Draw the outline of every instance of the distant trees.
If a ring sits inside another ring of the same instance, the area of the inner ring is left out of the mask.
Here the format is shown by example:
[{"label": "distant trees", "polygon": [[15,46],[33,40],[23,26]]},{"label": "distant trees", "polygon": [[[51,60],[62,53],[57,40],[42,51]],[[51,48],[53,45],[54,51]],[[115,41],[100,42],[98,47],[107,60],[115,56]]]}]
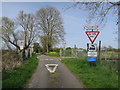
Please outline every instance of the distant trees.
[{"label": "distant trees", "polygon": [[41,8],[41,9],[37,11],[36,16],[36,24],[39,30],[41,31],[40,36],[41,44],[44,49],[45,52],[49,52],[52,48],[54,46],[60,42],[62,40],[64,40],[64,36],[65,34],[63,25],[63,21],[61,17],[60,13],[56,8],[50,7],[46,7],[48,8]]},{"label": "distant trees", "polygon": [[40,47],[39,43],[34,43],[34,47],[32,48],[34,48],[34,52],[38,53],[42,52],[42,48]]},{"label": "distant trees", "polygon": [[71,47],[67,47],[66,50],[71,50]]},{"label": "distant trees", "polygon": [[107,46],[103,46],[102,49],[102,51],[116,51],[114,52],[120,51],[116,48],[113,48],[113,47],[109,45],[110,46],[105,47]]}]

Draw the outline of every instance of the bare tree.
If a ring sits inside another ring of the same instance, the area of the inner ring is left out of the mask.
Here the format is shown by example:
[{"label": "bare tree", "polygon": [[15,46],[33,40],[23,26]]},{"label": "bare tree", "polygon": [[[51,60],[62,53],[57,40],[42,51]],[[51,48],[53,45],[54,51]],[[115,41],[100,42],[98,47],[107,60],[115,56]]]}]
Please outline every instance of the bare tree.
[{"label": "bare tree", "polygon": [[33,45],[34,40],[37,35],[36,32],[37,32],[36,28],[34,15],[30,14],[31,13],[27,14],[22,11],[21,10],[17,18],[17,23],[20,27],[19,26],[20,30],[21,28],[20,33],[22,37],[23,38],[21,38],[24,43],[23,50],[22,51],[22,55],[23,59],[26,58],[27,58],[25,53],[25,49],[26,51],[31,45],[32,43]]},{"label": "bare tree", "polygon": [[[8,47],[10,48],[10,45],[8,44],[11,44],[15,46],[16,48],[20,50],[20,48],[18,44],[18,40],[19,40],[21,39],[25,41],[24,49],[30,48],[29,47],[30,45],[33,41],[36,36],[35,22],[34,15],[30,14],[27,14],[22,11],[21,11],[18,16],[17,21],[17,26],[16,26],[15,22],[11,20],[7,17],[3,17],[2,20],[2,38]],[[19,28],[22,30],[17,30],[15,29]],[[23,28],[18,27],[20,26]]]},{"label": "bare tree", "polygon": [[[35,39],[37,30],[36,31],[35,20],[34,15],[30,14],[27,14],[22,11],[20,11],[20,12],[16,20],[17,21],[13,21],[6,17],[3,17],[2,20],[2,38],[8,47],[10,49],[11,49],[11,45],[9,44],[11,44],[17,48],[18,52],[20,52],[20,50],[23,54],[23,60],[25,55],[25,50],[28,49]],[[24,42],[23,48],[21,51],[20,48],[19,40],[25,41]]]},{"label": "bare tree", "polygon": [[7,17],[3,17],[2,20],[2,38],[3,40],[6,44],[9,49],[11,49],[11,48],[10,44],[14,45],[18,50],[20,50],[20,46],[19,48],[17,41],[18,41],[16,30],[15,32],[16,27],[15,22],[11,20]]},{"label": "bare tree", "polygon": [[[105,25],[107,21],[108,15],[111,14],[116,15],[117,17],[118,13],[119,12],[120,12],[118,8],[120,6],[120,2],[111,2],[107,1],[109,2],[77,2],[71,7],[76,7],[80,9],[88,12],[89,13],[87,21],[87,24],[90,24],[91,22],[95,25]],[[116,24],[118,24],[118,18],[116,18]]]},{"label": "bare tree", "polygon": [[36,16],[36,23],[38,27],[38,28],[41,32],[40,36],[43,47],[47,49],[46,50],[48,53],[52,47],[57,44],[62,40],[64,40],[64,36],[65,34],[63,26],[63,21],[61,17],[60,13],[56,8],[50,7],[46,7],[48,8],[43,8],[37,11]]},{"label": "bare tree", "polygon": [[37,30],[35,28],[35,20],[34,15],[30,14],[27,14],[22,11],[20,11],[19,16],[18,14],[17,21],[18,25],[20,25],[22,29],[20,30],[22,31],[20,31],[23,37],[22,38],[24,41],[24,49],[30,48],[29,47],[33,42],[36,36],[36,32]]}]

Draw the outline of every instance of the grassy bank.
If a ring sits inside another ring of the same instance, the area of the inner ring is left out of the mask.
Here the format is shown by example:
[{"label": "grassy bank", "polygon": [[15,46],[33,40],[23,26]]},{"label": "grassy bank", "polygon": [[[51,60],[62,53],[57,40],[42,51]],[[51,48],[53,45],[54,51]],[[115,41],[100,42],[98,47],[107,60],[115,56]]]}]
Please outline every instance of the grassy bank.
[{"label": "grassy bank", "polygon": [[32,56],[32,57],[27,60],[27,64],[24,64],[17,68],[16,68],[13,70],[8,71],[3,73],[3,77],[2,86],[4,88],[21,88],[25,87],[25,86],[27,82],[31,77],[36,68],[38,64],[38,60],[35,54]]},{"label": "grassy bank", "polygon": [[104,66],[97,63],[96,67],[91,67],[87,61],[86,59],[81,59],[81,61],[78,57],[78,59],[66,59],[62,60],[62,64],[63,62],[74,74],[78,76],[81,81],[82,79],[83,84],[88,88],[118,88],[118,73],[115,72],[109,69]]}]

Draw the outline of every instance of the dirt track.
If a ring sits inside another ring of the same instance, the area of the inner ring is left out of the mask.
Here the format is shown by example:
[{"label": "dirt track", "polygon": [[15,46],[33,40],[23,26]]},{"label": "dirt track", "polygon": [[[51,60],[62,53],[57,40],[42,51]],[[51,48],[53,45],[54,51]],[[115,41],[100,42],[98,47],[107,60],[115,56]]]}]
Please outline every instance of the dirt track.
[{"label": "dirt track", "polygon": [[[81,84],[78,79],[60,62],[61,59],[59,58],[46,56],[42,55],[38,55],[39,60],[39,64],[37,69],[35,73],[33,75],[27,87],[30,88],[83,88],[82,82]],[[46,64],[58,64],[58,66],[55,73],[53,73],[53,74],[48,71],[45,65]]]}]

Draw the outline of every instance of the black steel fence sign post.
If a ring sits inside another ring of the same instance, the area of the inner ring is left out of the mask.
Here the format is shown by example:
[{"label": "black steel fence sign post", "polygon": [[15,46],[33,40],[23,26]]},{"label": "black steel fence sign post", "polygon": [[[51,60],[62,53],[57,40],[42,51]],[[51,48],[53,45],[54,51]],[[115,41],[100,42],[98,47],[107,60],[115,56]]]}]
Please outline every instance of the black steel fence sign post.
[{"label": "black steel fence sign post", "polygon": [[[98,30],[98,26],[86,26],[86,32],[85,32],[91,42],[92,43],[87,43],[88,59],[88,63],[89,62],[91,66],[96,65],[95,62],[97,59],[97,44],[94,44],[94,42],[99,34],[100,32]],[[99,54],[100,54],[100,53],[99,52]]]}]

